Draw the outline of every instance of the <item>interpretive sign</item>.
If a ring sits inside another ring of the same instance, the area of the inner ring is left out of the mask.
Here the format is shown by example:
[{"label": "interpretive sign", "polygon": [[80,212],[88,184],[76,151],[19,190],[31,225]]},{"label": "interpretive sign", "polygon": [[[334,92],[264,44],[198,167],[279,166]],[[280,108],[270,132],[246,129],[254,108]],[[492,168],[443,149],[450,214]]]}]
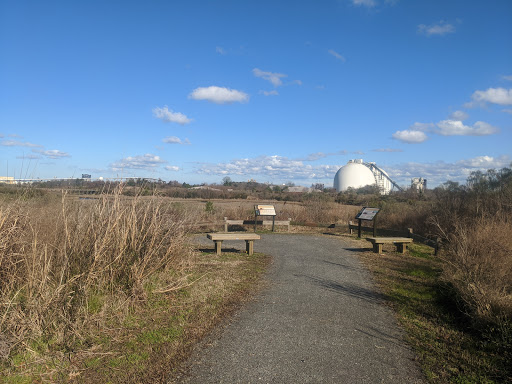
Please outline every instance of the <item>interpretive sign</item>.
[{"label": "interpretive sign", "polygon": [[274,233],[275,225],[275,218],[276,214],[275,207],[272,205],[255,205],[254,210],[255,208],[255,213],[254,230],[256,233],[257,217],[258,216],[272,216],[272,230]]},{"label": "interpretive sign", "polygon": [[358,221],[358,236],[360,239],[361,235],[361,224],[362,220],[372,221],[374,222],[373,229],[373,235],[375,238],[376,234],[376,219],[375,221],[376,216],[380,210],[379,208],[363,207],[360,211],[355,217]]},{"label": "interpretive sign", "polygon": [[364,220],[373,220],[375,216],[376,216],[380,209],[376,208],[374,208],[364,207],[356,216],[355,218],[357,219]]},{"label": "interpretive sign", "polygon": [[275,207],[272,205],[256,205],[255,207],[255,211],[257,216],[276,216]]}]

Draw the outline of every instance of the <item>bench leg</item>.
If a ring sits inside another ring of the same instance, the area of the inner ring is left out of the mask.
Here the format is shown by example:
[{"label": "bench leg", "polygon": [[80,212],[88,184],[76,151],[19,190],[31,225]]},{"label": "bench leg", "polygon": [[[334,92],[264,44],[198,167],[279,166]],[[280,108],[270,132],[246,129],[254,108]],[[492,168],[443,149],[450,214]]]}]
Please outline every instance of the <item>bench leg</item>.
[{"label": "bench leg", "polygon": [[253,247],[254,241],[252,240],[246,240],[246,250],[248,254],[249,255],[253,255]]},{"label": "bench leg", "polygon": [[217,255],[221,255],[221,250],[222,240],[216,240],[214,241],[215,243],[215,250]]},{"label": "bench leg", "polygon": [[381,254],[382,252],[382,245],[384,244],[380,243],[374,243],[373,246],[373,252],[376,253]]},{"label": "bench leg", "polygon": [[397,252],[400,253],[404,254],[407,246],[406,245],[405,243],[397,243],[396,242]]}]

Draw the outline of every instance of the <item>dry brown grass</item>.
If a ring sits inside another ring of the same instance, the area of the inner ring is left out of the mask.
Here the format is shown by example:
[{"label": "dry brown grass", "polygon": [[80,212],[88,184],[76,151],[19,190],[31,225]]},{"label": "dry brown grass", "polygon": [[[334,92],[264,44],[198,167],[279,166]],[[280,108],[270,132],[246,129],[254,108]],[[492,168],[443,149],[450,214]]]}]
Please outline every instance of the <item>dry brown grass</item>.
[{"label": "dry brown grass", "polygon": [[[7,370],[29,370],[37,362],[53,366],[64,364],[63,356],[91,347],[89,336],[92,329],[103,327],[113,318],[121,320],[129,314],[130,309],[146,299],[147,293],[145,286],[151,282],[153,292],[166,292],[177,289],[185,282],[183,275],[189,261],[184,246],[185,234],[182,213],[163,207],[161,200],[154,198],[123,198],[120,189],[96,200],[72,200],[63,195],[60,200],[25,200],[21,198],[0,203],[0,343],[3,347],[0,364]],[[161,278],[153,279],[160,274]]]},{"label": "dry brown grass", "polygon": [[[311,199],[304,202],[299,202],[264,200],[260,201],[242,200],[228,200],[214,199],[210,200],[190,199],[177,199],[171,198],[166,200],[168,204],[177,210],[182,212],[187,224],[200,223],[204,223],[203,229],[218,231],[222,229],[224,216],[231,220],[254,220],[254,206],[257,204],[271,204],[275,206],[277,215],[275,220],[287,220],[291,217],[292,223],[299,225],[324,225],[336,223],[341,223],[346,224],[354,218],[355,214],[359,211],[360,207],[356,206],[344,205],[337,203],[320,199]],[[276,230],[287,230],[280,227],[276,227]],[[205,209],[209,203],[210,210]]]},{"label": "dry brown grass", "polygon": [[491,324],[498,326],[502,336],[508,339],[508,343],[512,343],[512,223],[490,216],[468,221],[457,221],[454,225],[454,231],[445,234],[447,241],[443,258],[445,262],[444,278],[455,287],[463,301],[463,308],[477,326]]}]

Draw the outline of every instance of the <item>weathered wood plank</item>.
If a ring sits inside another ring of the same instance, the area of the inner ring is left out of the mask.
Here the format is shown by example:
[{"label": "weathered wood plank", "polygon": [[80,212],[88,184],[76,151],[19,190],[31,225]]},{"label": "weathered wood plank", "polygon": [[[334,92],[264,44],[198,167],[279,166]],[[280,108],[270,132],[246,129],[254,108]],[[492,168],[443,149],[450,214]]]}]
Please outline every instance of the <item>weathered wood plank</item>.
[{"label": "weathered wood plank", "polygon": [[260,235],[250,232],[233,232],[229,233],[211,233],[207,234],[207,238],[214,241],[217,240],[257,240],[261,239]]}]

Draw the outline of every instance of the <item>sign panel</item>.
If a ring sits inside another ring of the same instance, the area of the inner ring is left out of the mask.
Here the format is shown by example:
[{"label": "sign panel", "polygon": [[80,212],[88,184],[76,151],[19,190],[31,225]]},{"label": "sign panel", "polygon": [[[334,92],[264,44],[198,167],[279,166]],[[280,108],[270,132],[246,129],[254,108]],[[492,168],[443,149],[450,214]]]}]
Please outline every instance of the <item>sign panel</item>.
[{"label": "sign panel", "polygon": [[256,205],[255,208],[255,212],[257,216],[276,216],[275,207],[272,205]]},{"label": "sign panel", "polygon": [[379,211],[381,209],[377,208],[363,207],[363,209],[357,214],[355,218],[357,219],[364,220],[373,220]]}]

